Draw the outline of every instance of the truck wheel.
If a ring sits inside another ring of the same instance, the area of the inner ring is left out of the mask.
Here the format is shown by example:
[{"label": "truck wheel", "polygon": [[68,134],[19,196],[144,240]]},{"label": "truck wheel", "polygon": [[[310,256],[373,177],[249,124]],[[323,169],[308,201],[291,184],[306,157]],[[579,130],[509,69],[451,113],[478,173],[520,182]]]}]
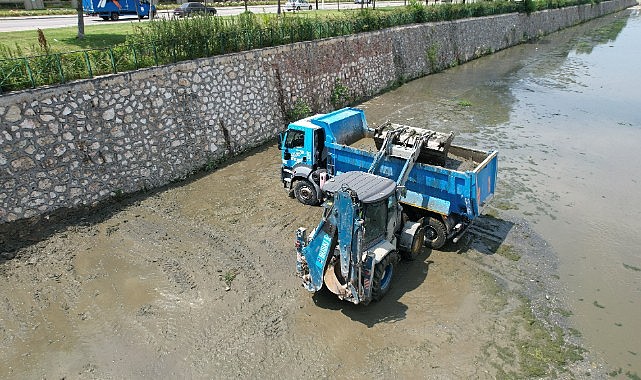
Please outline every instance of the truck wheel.
[{"label": "truck wheel", "polygon": [[394,267],[396,252],[390,252],[385,258],[375,265],[372,285],[372,300],[378,301],[389,291],[394,272]]},{"label": "truck wheel", "polygon": [[111,15],[110,19],[113,21],[117,21],[119,18],[119,17],[118,13],[114,12],[112,12]]},{"label": "truck wheel", "polygon": [[305,180],[298,180],[294,185],[294,194],[297,199],[302,203],[308,205],[318,205],[318,195],[315,188],[309,181]]},{"label": "truck wheel", "polygon": [[429,247],[434,249],[438,249],[442,247],[445,243],[447,236],[447,231],[445,226],[443,222],[433,217],[429,217],[427,223],[425,227],[425,245]]},{"label": "truck wheel", "polygon": [[413,237],[410,250],[408,251],[401,250],[401,255],[403,259],[410,260],[414,260],[421,253],[422,247],[426,244],[425,237],[425,226],[420,226],[422,227],[418,228]]}]

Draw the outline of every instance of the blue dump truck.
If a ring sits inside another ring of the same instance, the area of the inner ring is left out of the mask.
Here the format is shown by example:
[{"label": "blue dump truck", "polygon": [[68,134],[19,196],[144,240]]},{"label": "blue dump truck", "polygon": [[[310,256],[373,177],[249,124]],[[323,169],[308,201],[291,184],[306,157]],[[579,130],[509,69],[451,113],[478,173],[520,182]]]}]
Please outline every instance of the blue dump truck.
[{"label": "blue dump truck", "polygon": [[[403,220],[413,222],[420,222],[425,235],[425,245],[436,249],[440,248],[449,240],[456,242],[471,224],[494,194],[497,174],[498,151],[484,151],[452,145],[453,133],[443,133],[402,125],[387,123],[376,128],[369,128],[362,110],[355,108],[345,108],[330,113],[317,115],[293,122],[279,137],[279,147],[281,151],[281,178],[284,187],[303,204],[314,205],[328,199],[328,191],[321,191],[324,185],[342,173],[355,172],[365,172],[395,181],[400,190],[399,203],[402,207]],[[366,138],[373,139],[376,147],[370,151],[349,146]],[[406,173],[402,173],[410,161],[410,155],[419,154]]]},{"label": "blue dump truck", "polygon": [[125,15],[136,16],[140,19],[150,16],[150,11],[155,17],[156,11],[156,7],[150,4],[150,0],[82,0],[83,8],[84,13],[89,16],[96,16],[100,17],[104,20],[108,20],[117,21],[120,17]]}]

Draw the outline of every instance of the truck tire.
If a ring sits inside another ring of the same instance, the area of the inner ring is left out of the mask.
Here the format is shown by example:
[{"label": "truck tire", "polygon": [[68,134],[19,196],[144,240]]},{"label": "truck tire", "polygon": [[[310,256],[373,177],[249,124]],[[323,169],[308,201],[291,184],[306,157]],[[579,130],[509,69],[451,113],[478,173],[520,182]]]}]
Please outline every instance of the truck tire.
[{"label": "truck tire", "polygon": [[117,21],[119,18],[119,14],[116,12],[112,12],[111,15],[110,19],[113,21]]},{"label": "truck tire", "polygon": [[300,180],[295,182],[293,188],[295,197],[302,203],[306,205],[318,205],[318,196],[317,192],[315,188],[309,181],[305,180]]},{"label": "truck tire", "polygon": [[422,252],[422,247],[426,244],[425,237],[425,227],[421,226],[416,232],[412,240],[411,248],[409,251],[401,250],[401,257],[406,260],[413,260]]},{"label": "truck tire", "polygon": [[298,11],[300,11],[300,6],[297,6],[296,9]]},{"label": "truck tire", "polygon": [[309,7],[309,10],[312,10],[313,9],[311,4]]},{"label": "truck tire", "polygon": [[433,249],[439,249],[445,244],[447,236],[447,231],[445,226],[443,222],[433,217],[429,217],[425,226],[425,245]]},{"label": "truck tire", "polygon": [[375,265],[372,286],[372,300],[378,301],[389,291],[394,273],[394,268],[397,252],[391,252],[382,259],[379,263]]}]

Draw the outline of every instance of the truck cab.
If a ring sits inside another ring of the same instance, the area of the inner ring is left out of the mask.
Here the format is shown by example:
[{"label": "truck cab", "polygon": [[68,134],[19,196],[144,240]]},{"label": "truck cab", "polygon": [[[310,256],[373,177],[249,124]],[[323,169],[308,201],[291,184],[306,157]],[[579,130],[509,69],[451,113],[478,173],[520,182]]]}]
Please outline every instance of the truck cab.
[{"label": "truck cab", "polygon": [[290,125],[286,132],[282,134],[280,147],[282,151],[281,179],[286,189],[291,189],[298,200],[302,203],[310,205],[318,205],[320,193],[320,175],[325,172],[326,149],[324,149],[325,135],[324,129],[309,122],[301,121],[295,124]]},{"label": "truck cab", "polygon": [[326,114],[319,114],[290,123],[287,129],[279,135],[279,148],[281,152],[281,178],[284,188],[294,195],[300,202],[309,205],[317,205],[322,199],[321,187],[326,176],[328,164],[327,145],[336,143],[341,144],[350,144],[364,137],[368,131],[363,111],[355,108],[346,108]]}]

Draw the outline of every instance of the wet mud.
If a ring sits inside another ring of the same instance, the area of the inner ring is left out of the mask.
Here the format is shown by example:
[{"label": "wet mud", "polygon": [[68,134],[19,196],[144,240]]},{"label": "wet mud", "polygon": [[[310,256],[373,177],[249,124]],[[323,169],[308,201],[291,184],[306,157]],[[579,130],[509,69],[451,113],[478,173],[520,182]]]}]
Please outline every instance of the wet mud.
[{"label": "wet mud", "polygon": [[[457,145],[500,150],[498,195],[460,243],[447,245],[440,251],[424,250],[416,260],[400,262],[390,292],[379,302],[364,306],[348,304],[325,292],[309,294],[295,275],[294,233],[298,227],[314,228],[320,219],[322,208],[304,206],[286,195],[279,181],[279,152],[273,144],[244,155],[212,171],[157,191],[117,200],[93,210],[64,211],[38,223],[25,223],[0,238],[0,355],[0,378],[266,378],[329,377],[352,378],[590,378],[625,377],[627,368],[618,371],[604,365],[573,322],[571,281],[563,274],[564,244],[544,238],[537,231],[562,228],[553,222],[542,228],[542,219],[561,220],[569,208],[556,207],[566,202],[557,183],[541,179],[559,177],[559,148],[541,138],[547,131],[533,129],[536,120],[553,120],[554,111],[537,108],[517,123],[510,123],[520,93],[511,89],[520,82],[523,66],[552,73],[568,55],[537,46],[518,47],[424,79],[428,82],[407,85],[363,104],[370,122],[392,121],[443,131],[455,130]],[[542,55],[545,69],[514,58]],[[600,28],[588,23],[562,42]],[[634,260],[624,259],[626,273],[638,274]],[[581,49],[590,50],[596,46],[590,39]],[[600,297],[592,308],[606,307]]]},{"label": "wet mud", "polygon": [[[64,222],[68,225],[12,252],[15,258],[1,262],[0,316],[0,378],[11,378],[270,377],[368,377],[481,378],[599,374],[604,369],[589,359],[574,357],[577,348],[554,289],[554,255],[523,221],[502,219],[497,209],[482,218],[462,242],[439,251],[424,250],[417,260],[400,263],[391,290],[382,301],[365,306],[348,304],[325,292],[309,294],[295,275],[294,233],[299,226],[314,227],[320,218],[321,208],[304,206],[288,196],[279,184],[279,151],[272,145],[244,156],[212,172],[152,194],[121,200],[102,211]],[[553,347],[560,357],[552,358],[544,352]]]}]

